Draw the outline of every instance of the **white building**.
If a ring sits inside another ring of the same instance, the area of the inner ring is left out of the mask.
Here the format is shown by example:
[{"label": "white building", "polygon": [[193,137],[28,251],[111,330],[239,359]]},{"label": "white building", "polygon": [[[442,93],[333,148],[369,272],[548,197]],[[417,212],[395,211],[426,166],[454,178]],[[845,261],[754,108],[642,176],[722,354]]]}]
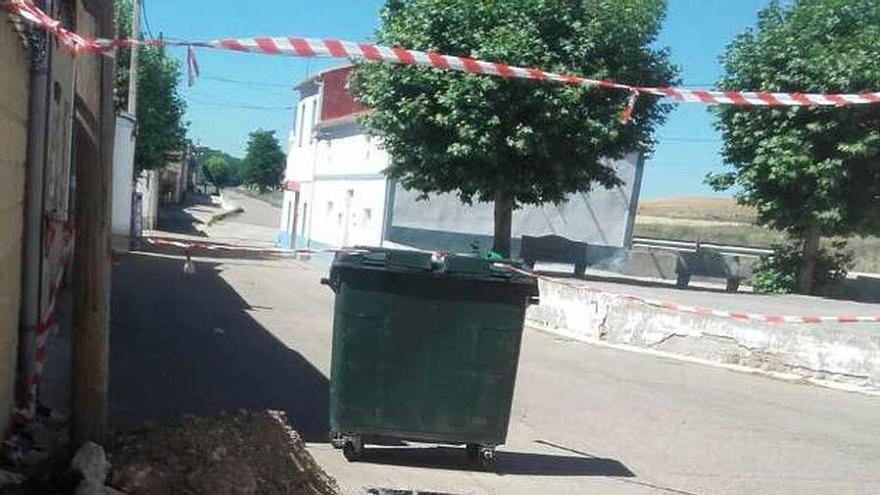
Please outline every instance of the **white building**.
[{"label": "white building", "polygon": [[285,183],[285,195],[278,241],[281,246],[320,247],[355,245],[378,245],[382,242],[383,222],[385,215],[386,193],[388,181],[382,173],[387,163],[387,157],[357,125],[355,116],[364,109],[352,99],[345,87],[351,66],[323,72],[296,87],[302,95],[297,109],[294,129],[290,137]]},{"label": "white building", "polygon": [[[351,67],[341,67],[318,74],[297,86],[301,96],[290,141],[285,181],[285,196],[278,241],[279,246],[313,248],[387,244],[454,251],[469,251],[475,243],[485,250],[492,246],[493,209],[491,204],[462,205],[455,195],[434,195],[427,201],[416,201],[417,194],[404,190],[382,175],[389,157],[357,124],[356,117],[365,110],[345,89]],[[643,167],[641,156],[634,154],[613,164],[625,185],[609,190],[599,187],[587,194],[575,194],[564,204],[521,208],[515,211],[513,222],[513,251],[518,252],[519,236],[554,234],[593,245],[628,247],[631,242]]]}]

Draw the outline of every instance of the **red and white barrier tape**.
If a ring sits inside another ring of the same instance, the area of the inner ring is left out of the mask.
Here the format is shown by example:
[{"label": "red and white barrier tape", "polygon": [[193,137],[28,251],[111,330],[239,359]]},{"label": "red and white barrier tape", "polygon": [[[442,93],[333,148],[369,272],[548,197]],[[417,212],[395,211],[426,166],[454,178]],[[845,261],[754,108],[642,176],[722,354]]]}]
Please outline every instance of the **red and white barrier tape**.
[{"label": "red and white barrier tape", "polygon": [[214,242],[209,243],[203,242],[199,242],[183,241],[178,239],[155,236],[146,236],[141,238],[144,242],[154,245],[162,245],[178,247],[190,251],[194,249],[199,249],[213,251],[227,251],[252,252],[283,255],[320,254],[351,253],[361,252],[361,250],[352,248],[324,249],[310,249],[306,248],[296,249],[288,249],[257,246],[252,246],[241,244],[230,244]]},{"label": "red and white barrier tape", "polygon": [[262,37],[235,39],[229,38],[207,41],[181,41],[118,39],[103,39],[85,38],[63,28],[58,21],[51,18],[27,0],[16,0],[2,5],[6,10],[52,33],[74,54],[85,52],[100,53],[112,52],[118,48],[139,45],[160,45],[197,47],[285,56],[339,58],[421,66],[447,70],[509,78],[516,78],[622,90],[632,94],[623,115],[627,121],[634,105],[634,99],[640,94],[650,94],[683,103],[698,103],[710,105],[761,106],[839,106],[869,104],[880,104],[880,91],[846,94],[788,93],[753,91],[718,91],[662,87],[643,87],[550,72],[539,69],[513,66],[500,62],[492,62],[442,54],[331,39],[314,39],[294,37]]},{"label": "red and white barrier tape", "polygon": [[[674,302],[603,290],[598,288],[574,284],[502,263],[496,263],[495,266],[544,281],[568,286],[576,289],[638,302],[676,312],[778,324],[863,323],[880,323],[880,316],[782,316],[758,314],[744,312],[719,310],[703,307],[679,304]],[[250,251],[283,254],[355,253],[362,250],[351,248],[327,249],[316,250],[312,249],[290,249],[269,248],[230,244],[214,243],[187,242],[174,239],[158,237],[145,237],[143,241],[155,245],[167,245],[183,248],[188,252],[193,249],[240,251]]]},{"label": "red and white barrier tape", "polygon": [[593,287],[574,284],[542,275],[529,271],[503,264],[497,264],[497,266],[550,283],[558,284],[593,293],[600,294],[641,303],[675,312],[719,317],[747,321],[754,321],[775,324],[811,324],[834,323],[844,324],[857,323],[880,323],[880,316],[852,316],[848,315],[834,316],[789,316],[758,314],[745,312],[720,310],[696,306],[680,304],[675,302],[603,290]]},{"label": "red and white barrier tape", "polygon": [[76,54],[82,52],[94,52],[97,45],[95,38],[85,38],[74,32],[63,27],[61,21],[52,18],[29,0],[13,0],[1,6],[11,14],[15,14],[24,20],[41,27],[48,32],[55,36],[58,41],[68,49],[71,53]]},{"label": "red and white barrier tape", "polygon": [[[73,228],[67,223],[62,223],[61,233],[62,250],[55,276],[48,288],[48,302],[42,311],[36,330],[35,343],[35,355],[34,368],[27,384],[27,392],[20,402],[16,415],[16,422],[27,422],[35,416],[37,401],[37,388],[42,378],[43,372],[48,356],[48,339],[52,329],[55,325],[55,309],[65,273],[65,269],[72,254]],[[47,227],[47,243],[50,250],[58,238],[56,222],[49,220]]]}]

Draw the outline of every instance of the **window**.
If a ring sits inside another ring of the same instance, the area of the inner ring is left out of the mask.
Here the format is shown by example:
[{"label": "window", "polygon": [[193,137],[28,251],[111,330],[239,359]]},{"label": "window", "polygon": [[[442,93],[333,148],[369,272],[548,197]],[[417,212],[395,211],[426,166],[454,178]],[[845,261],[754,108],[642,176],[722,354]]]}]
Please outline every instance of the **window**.
[{"label": "window", "polygon": [[326,213],[328,217],[332,214],[334,206],[334,205],[333,201],[328,201],[326,204]]},{"label": "window", "polygon": [[343,214],[341,213],[339,213],[337,219],[337,225],[340,226],[343,224]]},{"label": "window", "polygon": [[[62,0],[58,6],[57,18],[61,21],[62,26],[74,32],[77,28],[76,23],[76,0]],[[37,2],[38,6],[41,2]]]},{"label": "window", "polygon": [[352,189],[348,189],[347,192],[348,197],[351,198],[354,196],[354,190]]},{"label": "window", "polygon": [[369,208],[364,208],[363,211],[362,215],[363,221],[363,226],[367,228],[370,224],[372,219],[372,210]]}]

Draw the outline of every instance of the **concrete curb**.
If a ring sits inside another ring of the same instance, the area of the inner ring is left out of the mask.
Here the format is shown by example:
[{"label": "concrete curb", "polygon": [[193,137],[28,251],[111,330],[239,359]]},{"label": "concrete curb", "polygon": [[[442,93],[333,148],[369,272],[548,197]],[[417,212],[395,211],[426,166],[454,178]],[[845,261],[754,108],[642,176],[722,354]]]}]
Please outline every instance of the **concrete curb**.
[{"label": "concrete curb", "polygon": [[540,305],[531,307],[526,316],[526,325],[567,338],[629,350],[637,349],[679,359],[782,378],[813,383],[834,388],[880,395],[880,331],[869,325],[773,324],[735,320],[708,315],[678,313],[630,300],[546,280],[540,280]]},{"label": "concrete curb", "polygon": [[244,208],[231,202],[221,192],[220,199],[220,205],[223,210],[221,213],[214,214],[207,220],[206,225],[210,226],[230,216],[242,213]]}]

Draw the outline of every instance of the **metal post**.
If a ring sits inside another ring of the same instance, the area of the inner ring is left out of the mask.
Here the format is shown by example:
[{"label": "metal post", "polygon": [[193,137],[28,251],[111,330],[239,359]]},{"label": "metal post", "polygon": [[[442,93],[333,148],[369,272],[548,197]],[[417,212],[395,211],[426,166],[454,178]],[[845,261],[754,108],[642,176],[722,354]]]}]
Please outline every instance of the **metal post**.
[{"label": "metal post", "polygon": [[[127,112],[137,118],[137,94],[139,61],[139,48],[132,45],[130,57],[129,77],[128,100]],[[140,16],[141,10],[141,0],[133,0],[133,14],[132,35],[133,39],[140,40],[141,36]]]},{"label": "metal post", "polygon": [[[23,249],[21,324],[21,337],[19,349],[19,394],[29,393],[29,381],[35,366],[36,331],[40,318],[43,245],[44,178],[45,174],[47,131],[49,115],[49,75],[51,64],[50,40],[46,32],[35,30],[28,34],[32,56],[26,179],[25,242]],[[48,1],[41,8],[51,11],[52,3]]]}]

